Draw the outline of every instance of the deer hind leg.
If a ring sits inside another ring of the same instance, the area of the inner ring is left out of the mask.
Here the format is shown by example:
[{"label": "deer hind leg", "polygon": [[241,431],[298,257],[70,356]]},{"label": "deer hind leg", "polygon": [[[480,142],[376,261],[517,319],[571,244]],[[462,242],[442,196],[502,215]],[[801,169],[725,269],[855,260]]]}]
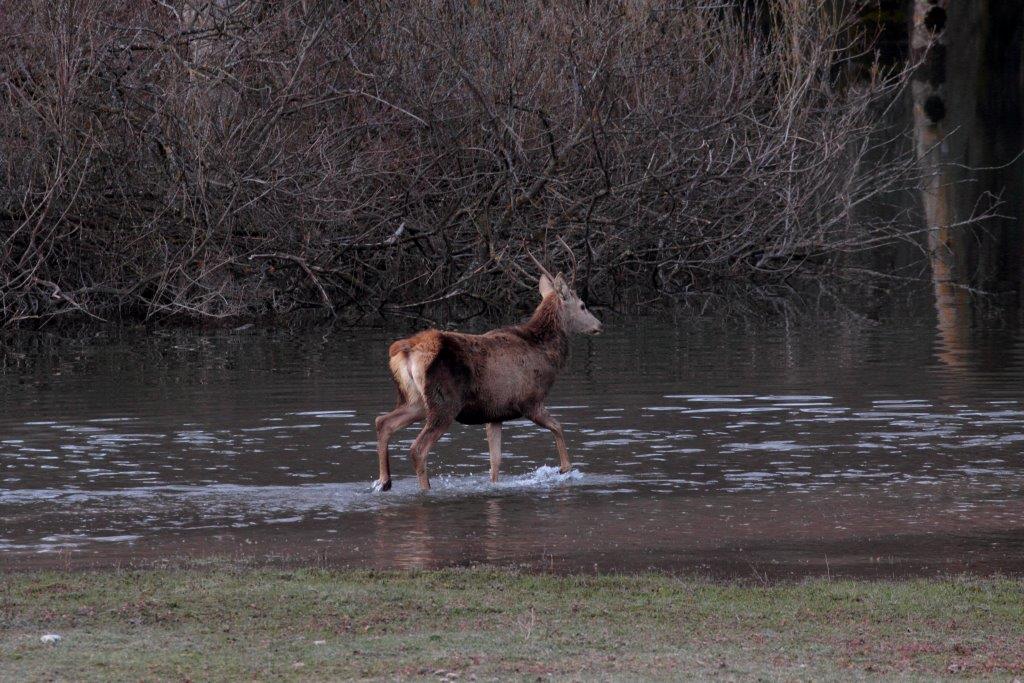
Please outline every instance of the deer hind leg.
[{"label": "deer hind leg", "polygon": [[565,443],[563,429],[561,425],[556,419],[552,417],[544,406],[540,405],[532,411],[529,417],[534,423],[551,431],[554,435],[557,448],[560,460],[560,472],[565,473],[569,472],[572,467]]},{"label": "deer hind leg", "polygon": [[394,433],[425,417],[426,413],[420,403],[406,403],[400,405],[394,410],[377,418],[375,422],[378,439],[379,478],[375,486],[379,491],[388,491],[391,487],[389,452],[388,448],[390,440]]},{"label": "deer hind leg", "polygon": [[502,423],[498,422],[493,422],[486,425],[486,433],[489,447],[490,457],[490,473],[491,481],[496,483],[498,479],[498,474],[501,461],[501,445]]},{"label": "deer hind leg", "polygon": [[410,454],[419,481],[420,489],[425,491],[430,489],[429,480],[426,469],[427,457],[431,448],[446,431],[452,422],[452,418],[441,415],[428,413],[427,422],[413,443]]}]

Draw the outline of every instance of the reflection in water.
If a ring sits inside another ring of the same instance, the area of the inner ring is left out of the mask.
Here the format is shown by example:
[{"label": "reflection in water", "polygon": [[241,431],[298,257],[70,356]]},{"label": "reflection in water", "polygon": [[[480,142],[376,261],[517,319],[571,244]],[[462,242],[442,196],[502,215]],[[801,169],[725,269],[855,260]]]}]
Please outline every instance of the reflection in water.
[{"label": "reflection in water", "polygon": [[423,505],[415,505],[401,512],[408,517],[408,523],[401,534],[390,533],[385,525],[381,525],[379,536],[386,542],[395,544],[395,567],[401,569],[409,569],[436,566],[438,563],[432,547],[434,542],[430,527],[431,517]]},{"label": "reflection in water", "polygon": [[257,335],[146,338],[121,342],[64,343],[53,353],[28,353],[0,375],[5,410],[1,415],[0,562],[16,565],[72,562],[84,565],[193,554],[236,554],[266,558],[325,557],[333,563],[378,567],[429,567],[481,562],[567,569],[697,568],[748,573],[752,562],[786,572],[830,570],[917,571],[1017,568],[1021,559],[1024,422],[1024,343],[1015,331],[951,340],[928,317],[875,326],[810,320],[806,327],[743,327],[713,322],[621,320],[605,337],[580,342],[567,373],[552,395],[552,410],[566,427],[577,470],[559,475],[548,434],[526,422],[508,424],[501,482],[489,484],[486,443],[479,428],[457,427],[437,447],[435,488],[421,495],[405,456],[416,429],[396,440],[395,488],[385,495],[371,491],[376,449],[371,421],[394,401],[380,356],[389,338],[378,331],[319,336]]},{"label": "reflection in water", "polygon": [[[917,150],[926,178],[922,192],[939,333],[950,353],[940,358],[951,367],[959,366],[978,313],[972,293],[980,293],[988,304],[1008,304],[1010,309],[1020,307],[1024,282],[1024,252],[1021,227],[1024,223],[1024,199],[1020,190],[1024,180],[1024,108],[1022,104],[1022,39],[1024,35],[1024,12],[1019,3],[988,2],[949,3],[944,0],[914,0],[911,36],[911,56],[922,63],[911,85],[913,118]],[[984,212],[995,197],[999,197],[999,215],[968,226],[970,219]]]},{"label": "reflection in water", "polygon": [[484,505],[484,511],[486,523],[486,532],[483,537],[484,555],[487,563],[496,563],[500,561],[503,544],[503,531],[502,500],[495,498],[489,498]]}]

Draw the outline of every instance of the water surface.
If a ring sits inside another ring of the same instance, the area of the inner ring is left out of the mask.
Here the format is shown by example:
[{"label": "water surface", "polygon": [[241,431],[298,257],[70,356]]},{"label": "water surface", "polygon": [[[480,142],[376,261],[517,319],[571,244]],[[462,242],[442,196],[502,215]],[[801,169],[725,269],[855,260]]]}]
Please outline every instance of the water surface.
[{"label": "water surface", "polygon": [[950,340],[927,318],[878,324],[811,321],[797,326],[725,324],[683,318],[615,321],[603,337],[574,341],[572,361],[550,397],[551,411],[563,422],[576,470],[560,476],[551,435],[524,421],[506,424],[502,481],[492,486],[483,428],[456,425],[430,456],[433,491],[419,494],[406,453],[417,430],[402,431],[393,445],[394,490],[382,494],[370,490],[377,466],[372,418],[394,405],[383,356],[395,332],[347,331],[301,335],[258,333],[176,334],[33,345],[4,359],[0,421],[0,564],[7,566],[91,566],[212,555],[402,568],[491,563],[560,570],[692,569],[733,575],[868,574],[1017,571],[1024,567],[1024,343],[1018,331],[976,332]]}]

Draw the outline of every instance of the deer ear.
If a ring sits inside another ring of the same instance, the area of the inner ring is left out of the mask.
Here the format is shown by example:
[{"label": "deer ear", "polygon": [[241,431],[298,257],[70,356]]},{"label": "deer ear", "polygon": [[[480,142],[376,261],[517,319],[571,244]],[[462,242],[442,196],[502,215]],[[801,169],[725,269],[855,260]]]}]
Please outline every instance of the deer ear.
[{"label": "deer ear", "polygon": [[541,274],[539,281],[539,289],[543,299],[555,291],[555,285],[546,274]]}]

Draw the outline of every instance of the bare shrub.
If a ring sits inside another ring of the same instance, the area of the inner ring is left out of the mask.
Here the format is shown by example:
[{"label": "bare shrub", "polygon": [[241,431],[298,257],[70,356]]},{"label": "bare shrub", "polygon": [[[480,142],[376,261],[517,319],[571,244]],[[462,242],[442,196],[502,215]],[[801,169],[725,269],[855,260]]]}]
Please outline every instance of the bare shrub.
[{"label": "bare shrub", "polygon": [[132,0],[0,0],[0,314],[8,326],[70,314],[109,319],[240,319],[317,308],[354,318],[387,314],[499,317],[533,294],[527,250],[578,274],[580,293],[595,303],[623,307],[656,297],[772,287],[795,277],[841,273],[845,255],[909,236],[909,222],[856,217],[856,208],[909,181],[912,160],[874,137],[881,108],[904,82],[903,74],[850,77],[849,63],[863,47],[847,14],[829,12],[825,0],[789,0],[786,10],[761,22],[730,3],[610,2],[376,2]]}]

